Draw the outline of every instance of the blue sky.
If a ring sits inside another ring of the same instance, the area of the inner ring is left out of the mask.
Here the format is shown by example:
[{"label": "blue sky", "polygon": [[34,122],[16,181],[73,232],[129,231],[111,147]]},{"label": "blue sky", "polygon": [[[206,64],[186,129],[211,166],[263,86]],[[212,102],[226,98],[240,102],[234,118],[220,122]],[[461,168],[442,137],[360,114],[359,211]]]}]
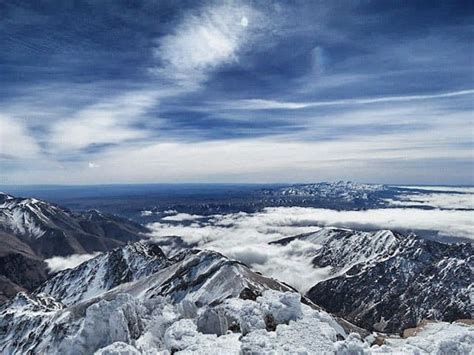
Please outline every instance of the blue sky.
[{"label": "blue sky", "polygon": [[473,60],[474,4],[469,1],[222,1],[218,2],[172,1],[0,1],[0,182],[4,184],[52,183],[59,184],[180,182],[297,182],[344,179],[367,182],[433,184],[474,184],[474,81]]}]

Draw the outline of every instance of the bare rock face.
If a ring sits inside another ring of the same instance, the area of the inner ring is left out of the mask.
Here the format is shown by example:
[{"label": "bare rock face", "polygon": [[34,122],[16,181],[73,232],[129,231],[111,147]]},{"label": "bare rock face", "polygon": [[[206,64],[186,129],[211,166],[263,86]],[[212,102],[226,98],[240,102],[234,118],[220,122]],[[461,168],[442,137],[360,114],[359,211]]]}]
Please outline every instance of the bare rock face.
[{"label": "bare rock face", "polygon": [[36,256],[33,250],[26,244],[13,235],[5,232],[0,232],[0,303],[12,297],[19,291],[32,291],[47,279],[48,276],[47,265],[40,257]]}]

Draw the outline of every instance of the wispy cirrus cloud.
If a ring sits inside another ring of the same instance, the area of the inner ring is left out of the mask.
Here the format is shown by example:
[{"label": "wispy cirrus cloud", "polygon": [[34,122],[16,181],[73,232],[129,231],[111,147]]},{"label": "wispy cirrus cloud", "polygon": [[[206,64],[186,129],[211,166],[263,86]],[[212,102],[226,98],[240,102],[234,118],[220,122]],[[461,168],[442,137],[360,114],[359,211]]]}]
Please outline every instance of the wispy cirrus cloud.
[{"label": "wispy cirrus cloud", "polygon": [[302,102],[287,102],[262,99],[246,99],[235,103],[231,103],[227,106],[232,109],[255,110],[296,110],[300,109],[321,107],[328,106],[351,105],[365,105],[385,103],[405,102],[423,100],[447,98],[461,96],[474,95],[474,89],[464,90],[434,94],[420,95],[396,96],[392,96],[373,98],[362,98],[338,100],[326,101]]},{"label": "wispy cirrus cloud", "polygon": [[170,83],[153,88],[151,84],[145,90],[134,89],[117,94],[81,108],[71,116],[60,119],[50,128],[47,147],[54,154],[84,150],[90,147],[100,147],[147,139],[156,136],[159,118],[152,118],[156,123],[151,130],[143,123],[152,120],[146,114],[154,107],[158,106],[160,99],[179,96],[194,90],[213,70],[231,62],[238,62],[238,53],[243,45],[251,43],[251,33],[257,25],[252,23],[260,14],[249,6],[240,6],[230,3],[222,5],[205,5],[183,17],[173,32],[157,39],[158,46],[154,49],[155,65],[151,70],[160,81],[170,79]]},{"label": "wispy cirrus cloud", "polygon": [[[67,12],[53,2],[36,7],[21,3],[8,4],[0,28],[7,38],[0,45],[1,96],[2,115],[10,117],[2,129],[9,132],[2,140],[2,174],[10,181],[113,182],[178,181],[305,181],[343,178],[400,183],[472,183],[472,103],[471,9],[458,2],[418,7],[413,3],[375,5],[356,2],[342,5],[328,2],[252,2],[234,0],[220,3],[137,2],[130,6],[123,4],[79,4]],[[103,169],[88,169],[89,162],[100,165]],[[28,157],[36,153],[34,163]],[[422,12],[424,26],[419,25]]]},{"label": "wispy cirrus cloud", "polygon": [[144,114],[157,103],[158,92],[152,91],[132,91],[100,101],[77,111],[72,117],[66,117],[53,125],[49,134],[51,143],[48,147],[54,151],[75,151],[84,149],[90,146],[97,146],[111,144],[117,144],[123,142],[147,137],[150,133],[146,130],[134,127],[134,123],[137,123]]},{"label": "wispy cirrus cloud", "polygon": [[[438,183],[448,183],[454,179],[468,182],[472,177],[468,171],[452,168],[461,162],[468,162],[472,157],[472,149],[468,144],[446,150],[451,143],[450,138],[443,144],[446,134],[453,135],[464,133],[456,129],[450,131],[446,128],[431,133],[432,141],[424,138],[425,132],[386,133],[375,137],[369,134],[363,135],[342,136],[331,140],[298,140],[298,137],[284,136],[279,137],[185,142],[173,140],[161,142],[123,146],[117,145],[95,155],[93,160],[101,169],[83,169],[84,163],[65,165],[63,175],[68,183],[105,183],[112,180],[122,183],[140,182],[237,182],[269,182],[330,180],[345,179],[359,181],[367,181],[367,175],[374,181],[389,183],[402,183],[406,181],[422,182],[424,174],[436,175],[442,165],[444,173],[438,179]],[[18,180],[22,181],[26,178],[19,175]],[[423,174],[418,173],[423,166]],[[55,181],[46,179],[41,182]],[[40,177],[36,177],[36,181],[40,181]]]}]

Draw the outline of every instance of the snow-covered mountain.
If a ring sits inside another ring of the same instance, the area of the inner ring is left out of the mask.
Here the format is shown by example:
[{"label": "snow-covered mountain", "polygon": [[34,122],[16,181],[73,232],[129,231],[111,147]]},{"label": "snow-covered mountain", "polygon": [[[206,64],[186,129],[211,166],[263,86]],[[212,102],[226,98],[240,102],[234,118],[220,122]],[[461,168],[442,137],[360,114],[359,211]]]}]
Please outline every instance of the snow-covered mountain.
[{"label": "snow-covered mountain", "polygon": [[407,238],[399,233],[388,230],[382,230],[373,232],[350,230],[352,229],[333,228],[323,228],[316,232],[286,238],[270,243],[271,244],[287,245],[293,241],[300,240],[312,243],[319,247],[311,254],[313,266],[321,268],[326,267],[330,267],[332,276],[336,276],[337,274],[349,269],[354,265],[363,262],[380,259],[380,258],[394,253],[399,246],[402,240]]},{"label": "snow-covered mountain", "polygon": [[[140,242],[125,247],[123,252],[118,249],[97,257],[76,268],[58,275],[55,280],[49,281],[34,294],[19,293],[14,299],[0,308],[0,352],[6,354],[40,353],[55,354],[148,354],[160,352],[170,353],[245,354],[280,353],[369,353],[382,351],[386,353],[409,349],[416,351],[426,350],[435,351],[448,349],[461,354],[474,345],[471,327],[461,324],[439,324],[443,332],[432,339],[434,327],[430,325],[420,332],[423,336],[404,339],[379,339],[323,311],[286,285],[253,272],[247,267],[216,252],[195,250],[184,252],[171,259],[165,258],[154,243]],[[120,259],[121,270],[117,275],[132,275],[121,279],[106,277],[107,272],[95,273],[93,284],[98,285],[97,280],[117,280],[119,284],[108,290],[104,287],[95,295],[81,293],[80,285],[87,285],[90,275],[84,270],[106,270],[116,258]],[[75,299],[50,285],[58,285],[60,280],[82,295]],[[39,291],[56,292],[57,298]],[[142,271],[135,268],[143,261],[145,266]],[[385,344],[370,346],[375,342]]]},{"label": "snow-covered mountain", "polygon": [[13,296],[19,291],[32,291],[48,278],[48,269],[44,259],[53,256],[63,256],[109,250],[124,244],[128,241],[136,241],[142,239],[148,230],[134,222],[110,215],[103,214],[97,211],[91,211],[76,213],[50,203],[32,198],[17,198],[0,192],[0,303]]},{"label": "snow-covered mountain", "polygon": [[307,295],[312,301],[330,311],[366,329],[392,333],[416,326],[424,319],[451,321],[465,318],[472,319],[473,315],[472,303],[473,291],[474,250],[471,243],[447,244],[422,239],[414,235],[406,236],[390,231],[363,232],[346,229],[324,228],[319,231],[281,240],[273,243],[288,244],[295,240],[305,240],[318,246],[311,256],[313,265],[317,267],[331,267],[332,277],[317,284],[308,291]]},{"label": "snow-covered mountain", "polygon": [[307,204],[311,205],[315,203],[321,207],[350,208],[364,208],[382,206],[386,205],[385,198],[398,194],[398,189],[386,185],[366,184],[362,184],[345,181],[338,181],[336,182],[325,182],[310,184],[300,184],[263,190],[263,196],[267,199],[278,205],[286,205],[285,200],[290,204]]},{"label": "snow-covered mountain", "polygon": [[[238,296],[243,291],[250,297],[256,297],[263,289],[270,288],[289,291],[293,288],[253,272],[244,264],[231,260],[216,252],[196,249],[185,251],[171,258],[167,258],[156,244],[150,241],[140,241],[105,253],[83,263],[77,267],[60,272],[42,285],[35,291],[36,295],[45,293],[68,306],[97,296],[120,285],[120,292],[138,294],[146,291],[155,295],[165,296],[177,301],[187,300],[200,304],[208,304],[221,299],[215,299],[212,297],[221,297]],[[206,292],[199,291],[202,286]],[[215,292],[210,292],[216,287]]]},{"label": "snow-covered mountain", "polygon": [[71,305],[80,301],[89,299],[97,296],[121,284],[139,279],[139,278],[147,276],[161,269],[170,263],[159,247],[151,243],[145,242],[136,242],[100,255],[72,269],[67,269],[58,273],[38,288],[35,292],[36,294],[45,293],[66,305]]},{"label": "snow-covered mountain", "polygon": [[[226,327],[245,332],[266,327],[263,312],[254,314],[246,323],[240,323],[239,315],[233,311],[241,307],[245,313],[247,302],[254,302],[268,290],[276,290],[280,292],[294,292],[289,286],[253,272],[243,264],[229,259],[216,252],[193,250],[182,253],[171,259],[167,259],[155,244],[148,242],[138,242],[121,249],[117,249],[88,261],[73,269],[62,272],[39,288],[32,296],[20,292],[10,303],[0,309],[0,351],[9,353],[33,351],[43,353],[90,353],[115,341],[129,342],[142,336],[151,337],[147,332],[160,332],[160,327],[171,326],[170,320],[177,321],[181,318],[196,318],[197,326],[207,332]],[[286,314],[282,313],[272,320],[272,326],[296,317],[290,312],[302,312],[289,309]],[[293,293],[280,307],[301,307],[299,295]],[[226,311],[231,318],[225,320],[215,316]],[[193,325],[183,319],[182,325],[193,329]],[[174,341],[168,340],[169,350],[175,349]],[[181,337],[184,335],[174,334],[167,337]],[[331,322],[337,326],[337,321],[331,318]],[[339,332],[344,332],[342,327],[338,326]],[[227,304],[231,298],[236,302]],[[225,308],[217,310],[218,304]],[[204,309],[207,313],[202,315]]]},{"label": "snow-covered mountain", "polygon": [[338,181],[336,182],[324,182],[311,184],[297,185],[290,186],[278,189],[274,192],[282,195],[305,196],[316,196],[328,198],[341,197],[346,200],[349,201],[356,199],[367,200],[372,193],[383,191],[388,189],[387,186],[374,184],[361,184],[348,181]]},{"label": "snow-covered mountain", "polygon": [[[40,353],[55,354],[114,354],[189,353],[193,352],[214,354],[309,353],[367,354],[372,353],[408,352],[469,353],[474,347],[472,319],[473,249],[472,244],[443,244],[388,230],[370,232],[336,228],[328,228],[271,242],[271,249],[280,248],[298,253],[308,268],[324,269],[329,277],[314,285],[304,297],[287,284],[254,271],[244,263],[230,259],[217,251],[192,249],[192,245],[175,243],[182,250],[172,257],[165,255],[157,242],[149,240],[134,241],[144,236],[143,228],[125,220],[95,211],[76,213],[35,199],[17,199],[8,195],[1,195],[0,214],[0,292],[4,299],[14,297],[0,306],[0,354]],[[95,257],[74,268],[47,275],[42,251],[59,240],[85,251],[104,244],[91,244],[91,238],[114,241],[118,247]],[[415,326],[419,328],[403,332],[408,339],[369,331],[397,333]],[[430,323],[425,320],[462,321],[455,323]]]},{"label": "snow-covered mountain", "polygon": [[35,254],[41,257],[62,256],[74,254],[89,253],[96,251],[107,251],[128,241],[136,241],[142,239],[147,229],[133,222],[113,216],[103,214],[97,211],[91,211],[80,213],[76,213],[50,203],[32,198],[17,198],[7,194],[0,194],[0,231],[14,235],[23,242],[31,247]]}]

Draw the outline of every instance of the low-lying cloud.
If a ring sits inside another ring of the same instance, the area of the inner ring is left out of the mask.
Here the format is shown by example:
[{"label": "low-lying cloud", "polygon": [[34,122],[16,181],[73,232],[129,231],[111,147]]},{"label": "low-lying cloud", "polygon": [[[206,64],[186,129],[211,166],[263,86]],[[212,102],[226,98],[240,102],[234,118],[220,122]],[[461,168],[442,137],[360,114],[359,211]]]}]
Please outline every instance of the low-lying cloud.
[{"label": "low-lying cloud", "polygon": [[426,206],[445,209],[474,209],[474,193],[457,193],[453,194],[447,193],[423,193],[414,195],[412,194],[398,196],[398,200],[386,200],[393,206],[401,207],[406,206],[411,206],[422,207]]},{"label": "low-lying cloud", "polygon": [[290,236],[316,231],[323,227],[330,226],[369,230],[390,229],[405,231],[429,231],[432,237],[439,240],[457,240],[470,239],[474,241],[474,227],[472,211],[448,210],[427,210],[398,208],[355,211],[341,211],[326,209],[295,207],[276,207],[253,213],[235,213],[223,215],[215,215],[208,219],[197,219],[192,223],[183,224],[165,220],[150,224],[154,238],[159,239],[168,236],[180,236],[185,242],[201,248],[216,250],[231,258],[244,262],[255,270],[272,277],[278,278],[304,292],[317,282],[330,277],[330,268],[316,269],[311,262],[315,252],[320,246],[300,239],[284,245],[268,243]]},{"label": "low-lying cloud", "polygon": [[70,269],[75,267],[86,261],[91,259],[95,257],[101,253],[96,252],[91,254],[75,254],[64,257],[58,256],[53,257],[45,260],[47,264],[50,271],[53,272],[57,272],[66,269]]},{"label": "low-lying cloud", "polygon": [[162,218],[162,220],[171,221],[190,221],[203,218],[203,216],[185,213],[176,213],[178,214],[167,216]]}]

